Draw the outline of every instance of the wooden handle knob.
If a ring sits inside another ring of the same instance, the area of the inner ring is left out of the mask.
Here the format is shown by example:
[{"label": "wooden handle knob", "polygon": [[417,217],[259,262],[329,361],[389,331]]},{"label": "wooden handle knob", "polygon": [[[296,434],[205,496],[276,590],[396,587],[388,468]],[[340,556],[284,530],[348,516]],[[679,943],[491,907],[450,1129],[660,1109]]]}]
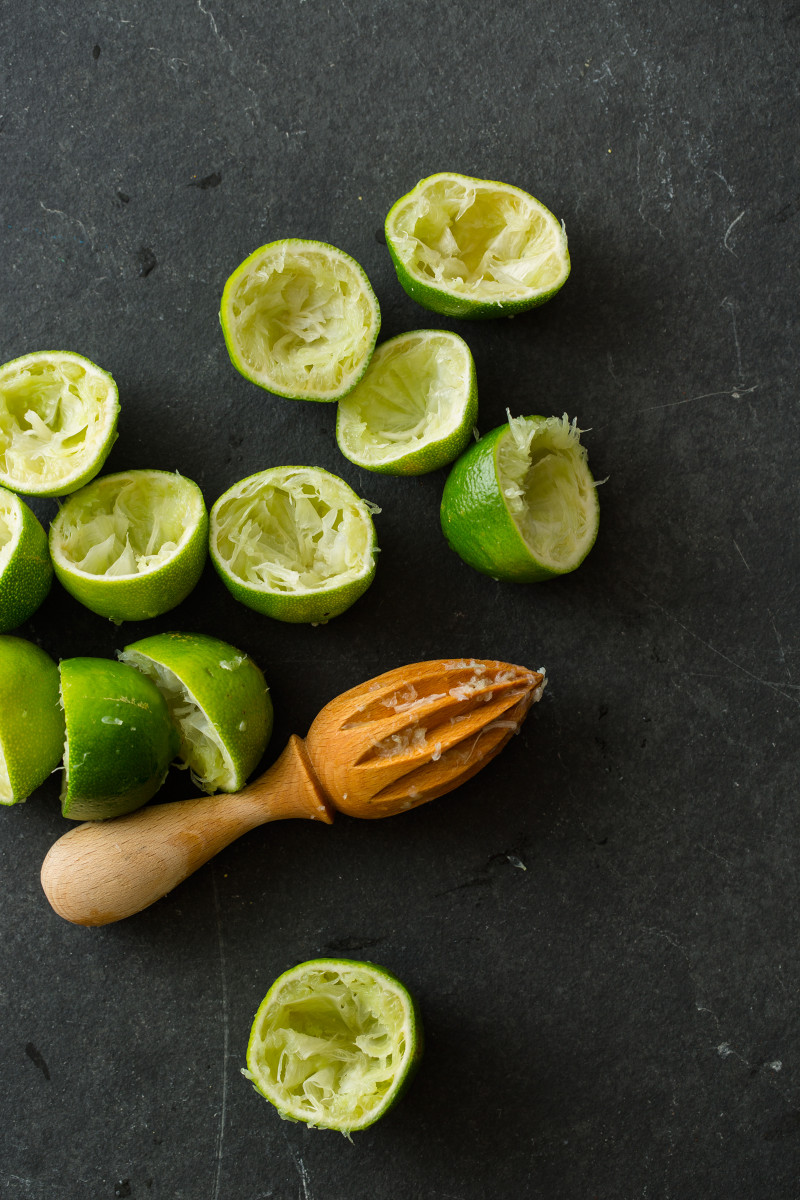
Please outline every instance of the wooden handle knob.
[{"label": "wooden handle knob", "polygon": [[279,759],[264,775],[237,794],[211,796],[143,808],[119,819],[83,823],[60,838],[47,854],[41,870],[41,883],[52,908],[66,920],[83,925],[104,925],[135,914],[159,899],[243,833],[268,821],[298,816],[331,823],[332,811],[312,770],[301,739],[293,735]]}]

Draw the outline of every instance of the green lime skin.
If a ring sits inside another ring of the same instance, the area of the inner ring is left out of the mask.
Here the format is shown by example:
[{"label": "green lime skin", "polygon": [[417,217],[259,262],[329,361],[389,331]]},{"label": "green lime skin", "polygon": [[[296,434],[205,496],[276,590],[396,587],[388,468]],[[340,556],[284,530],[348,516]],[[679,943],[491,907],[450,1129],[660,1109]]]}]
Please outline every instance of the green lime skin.
[{"label": "green lime skin", "polygon": [[47,535],[33,512],[20,498],[4,488],[0,488],[0,517],[18,524],[19,532],[5,568],[0,573],[0,633],[4,633],[21,625],[38,609],[50,591],[53,577],[53,568],[48,548]]},{"label": "green lime skin", "polygon": [[130,666],[113,660],[81,657],[61,661],[61,694],[66,724],[65,777],[61,797],[63,817],[81,820],[108,819],[136,810],[152,798],[165,779],[170,762],[179,752],[179,738],[172,724],[166,703],[153,682]]},{"label": "green lime skin", "polygon": [[[498,481],[497,455],[501,439],[509,434],[509,426],[504,424],[487,434],[469,448],[454,464],[445,483],[440,510],[441,527],[448,544],[466,563],[478,571],[499,580],[522,583],[541,582],[555,578],[577,568],[591,549],[597,534],[596,502],[593,534],[576,560],[561,569],[554,569],[537,560],[521,535],[509,511]],[[536,417],[530,419],[542,422],[546,418]]]},{"label": "green lime skin", "polygon": [[[222,789],[226,791],[237,791],[242,787],[260,760],[269,742],[273,724],[273,706],[263,674],[251,658],[222,640],[199,633],[167,632],[142,639],[125,647],[122,655],[125,661],[150,674],[153,664],[165,667],[178,679],[191,699],[207,717],[219,742],[230,757],[231,775]],[[188,766],[200,777],[200,763],[195,761],[188,748],[182,744],[181,753]],[[175,717],[176,722],[180,733],[180,717]]]},{"label": "green lime skin", "polygon": [[[373,963],[339,958],[321,958],[302,963],[283,973],[272,985],[257,1012],[251,1030],[247,1053],[247,1069],[242,1071],[263,1097],[275,1106],[283,1120],[302,1121],[311,1128],[326,1128],[348,1135],[371,1126],[392,1109],[405,1094],[417,1071],[424,1052],[424,1033],[419,1005],[405,986],[391,972]],[[342,1061],[350,1062],[345,1074],[346,1087],[342,1095],[336,1091],[325,1099],[322,1112],[312,1110],[301,1098],[297,1086],[290,1092],[274,1069],[275,1043],[267,1050],[272,1034],[287,1050],[286,1077],[294,1070],[294,1038],[312,1037],[310,1052],[299,1051],[305,1074],[330,1065],[333,1078]],[[392,1049],[377,1052],[391,1061],[392,1079],[377,1097],[369,1080],[369,1061],[372,1051],[361,1049],[362,1065],[358,1063],[356,1034],[360,1028],[369,1047],[373,1015],[382,1011],[381,994],[393,997],[402,1007],[402,1029],[384,1027],[379,1041],[384,1043],[388,1032]],[[334,1054],[326,1055],[325,1042],[338,1044]],[[363,1093],[358,1091],[358,1076],[363,1069],[362,1081],[366,1080]],[[361,1017],[354,1022],[353,996]],[[330,1003],[338,991],[339,1001]]]},{"label": "green lime skin", "polygon": [[44,651],[34,644],[19,637],[5,635],[0,637],[0,757],[4,761],[5,773],[0,763],[0,804],[8,805],[24,801],[48,776],[59,764],[64,750],[64,716],[60,705],[58,667]]}]

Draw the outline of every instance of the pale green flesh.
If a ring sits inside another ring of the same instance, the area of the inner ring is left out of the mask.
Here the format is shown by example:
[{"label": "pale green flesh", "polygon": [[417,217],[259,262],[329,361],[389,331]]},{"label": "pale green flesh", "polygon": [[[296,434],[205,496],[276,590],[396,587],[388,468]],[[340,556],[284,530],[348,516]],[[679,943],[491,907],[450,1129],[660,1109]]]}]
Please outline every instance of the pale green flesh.
[{"label": "pale green flesh", "polygon": [[123,651],[118,654],[118,659],[138,669],[155,683],[165,700],[172,720],[178,730],[180,741],[180,757],[190,770],[192,781],[203,791],[210,794],[218,790],[231,791],[236,787],[237,777],[234,765],[228,752],[208,716],[187,688],[173,671],[136,651]]},{"label": "pale green flesh", "polygon": [[215,548],[225,569],[235,578],[255,588],[295,595],[317,591],[323,587],[338,587],[364,577],[372,567],[372,529],[368,514],[348,487],[336,478],[312,469],[278,468],[245,481],[223,500],[215,514],[213,535]]},{"label": "pale green flesh", "polygon": [[290,977],[263,1015],[248,1054],[249,1076],[287,1116],[311,1124],[347,1130],[364,1124],[381,1110],[390,1091],[403,1073],[411,1052],[407,1007],[390,982],[356,969],[305,970],[302,975]]},{"label": "pale green flesh", "polygon": [[509,419],[509,431],[498,441],[496,462],[498,481],[509,512],[520,534],[536,560],[546,567],[561,571],[583,558],[596,537],[598,508],[595,485],[588,468],[586,451],[580,442],[580,430],[564,416],[539,422],[521,417]]},{"label": "pale green flesh", "polygon": [[0,575],[6,566],[16,546],[21,527],[21,520],[18,507],[10,497],[0,494]]},{"label": "pale green flesh", "polygon": [[409,195],[407,203],[392,217],[391,235],[408,271],[419,280],[458,296],[480,301],[525,299],[539,292],[546,292],[560,284],[567,272],[566,236],[555,218],[533,198],[513,187],[455,176],[440,176]]},{"label": "pale green flesh", "polygon": [[224,315],[228,323],[227,332],[244,364],[265,387],[300,397],[307,393],[338,396],[359,376],[374,339],[376,311],[359,270],[347,257],[319,248],[280,248],[271,249],[242,270],[226,299]]},{"label": "pale green flesh", "polygon": [[0,373],[0,471],[21,484],[35,487],[43,484],[54,487],[61,481],[79,474],[84,465],[100,453],[110,433],[109,400],[116,412],[116,399],[105,376],[70,358],[53,357],[7,364]]},{"label": "pale green flesh", "polygon": [[0,743],[0,804],[11,804],[15,802],[5,755],[2,745]]},{"label": "pale green flesh", "polygon": [[59,515],[54,546],[60,564],[70,571],[92,576],[114,578],[148,573],[162,566],[175,556],[195,531],[200,514],[195,492],[177,475],[147,473],[147,477],[100,480],[68,502]]},{"label": "pale green flesh", "polygon": [[344,449],[360,461],[378,464],[392,462],[429,444],[445,438],[459,428],[470,396],[471,365],[468,351],[460,340],[448,334],[420,332],[395,339],[377,349],[364,376],[354,389],[339,405],[339,430]]}]

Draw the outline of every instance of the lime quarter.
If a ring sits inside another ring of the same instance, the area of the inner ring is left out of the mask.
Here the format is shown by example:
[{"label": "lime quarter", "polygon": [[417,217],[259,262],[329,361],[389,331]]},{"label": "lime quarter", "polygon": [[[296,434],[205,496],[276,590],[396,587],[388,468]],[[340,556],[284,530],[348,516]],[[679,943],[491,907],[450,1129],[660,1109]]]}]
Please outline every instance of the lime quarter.
[{"label": "lime quarter", "polygon": [[170,761],[178,752],[179,740],[171,721],[166,703],[153,682],[128,664],[106,659],[84,657],[61,660],[61,697],[66,725],[66,739],[61,803],[63,816],[77,820],[106,819],[135,810],[151,799],[166,777]]},{"label": "lime quarter", "polygon": [[202,493],[195,483],[178,474],[154,470],[133,470],[100,477],[68,499],[50,526],[50,550],[57,578],[70,594],[89,609],[116,622],[149,619],[172,609],[188,595],[201,576],[207,553],[208,518]]},{"label": "lime quarter", "polygon": [[363,269],[351,257],[335,247],[315,240],[288,239],[267,244],[251,254],[232,274],[224,287],[220,312],[221,325],[232,363],[247,379],[277,395],[293,399],[335,401],[348,392],[363,374],[374,347],[380,325],[379,305]]},{"label": "lime quarter", "polygon": [[154,635],[131,644],[118,654],[120,660],[138,669],[155,683],[165,700],[180,737],[180,757],[198,787],[209,794],[217,791],[234,792],[242,787],[264,753],[272,730],[273,714],[271,701],[262,672],[250,657],[220,639],[197,633],[170,632]]},{"label": "lime quarter", "polygon": [[0,487],[0,633],[16,628],[29,618],[38,608],[48,593],[52,582],[53,570],[47,543],[47,536],[34,513],[18,496]]},{"label": "lime quarter", "polygon": [[245,1074],[255,1087],[287,1119],[348,1134],[372,1125],[396,1103],[411,1079],[421,1057],[423,1038],[419,1009],[403,984],[387,971],[370,963],[324,958],[300,964],[280,976],[268,992],[255,1017],[249,1041]]},{"label": "lime quarter", "polygon": [[565,415],[561,418],[534,416],[513,418],[476,442],[454,464],[446,481],[441,506],[441,527],[451,547],[471,566],[498,579],[522,582],[542,581],[575,570],[586,557],[596,538],[599,521],[597,494],[577,425]]},{"label": "lime quarter", "polygon": [[353,463],[368,470],[399,475],[417,475],[433,471],[454,460],[469,443],[477,416],[477,382],[474,362],[467,343],[452,331],[421,330],[402,334],[378,346],[362,379],[338,405],[336,435],[340,450]]},{"label": "lime quarter", "polygon": [[34,644],[21,638],[0,635],[0,804],[9,805],[23,801],[42,783],[61,761],[64,744],[64,718],[59,699],[59,669],[47,653]]},{"label": "lime quarter", "polygon": [[566,234],[561,223],[534,197],[512,185],[444,172],[423,179],[391,208],[385,223],[386,242],[400,282],[409,295],[426,308],[451,317],[476,318],[511,316],[544,303],[562,287],[571,271]]},{"label": "lime quarter", "polygon": [[236,483],[217,500],[210,513],[210,555],[223,582],[236,599],[267,616],[292,623],[323,623],[345,611],[368,587],[374,577],[377,541],[369,507],[343,480],[319,467],[274,467]]},{"label": "lime quarter", "polygon": [[93,478],[101,469],[115,440],[119,405],[117,388],[112,376],[78,354],[61,351],[44,351],[29,354],[0,366],[0,485],[25,494],[53,497],[72,493]]}]

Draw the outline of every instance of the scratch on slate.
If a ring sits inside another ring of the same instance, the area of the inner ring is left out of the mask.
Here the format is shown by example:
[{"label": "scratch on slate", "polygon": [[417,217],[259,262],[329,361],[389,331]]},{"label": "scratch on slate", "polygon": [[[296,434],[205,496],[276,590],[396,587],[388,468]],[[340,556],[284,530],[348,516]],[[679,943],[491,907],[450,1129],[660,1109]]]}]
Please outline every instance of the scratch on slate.
[{"label": "scratch on slate", "polygon": [[218,890],[215,871],[212,862],[211,873],[220,964],[223,1037],[222,1088],[219,1126],[217,1138],[215,1172],[212,1196],[213,1200],[219,1200],[220,1186],[227,1101],[227,1095],[229,1031],[229,1020],[225,949]]},{"label": "scratch on slate", "polygon": [[663,404],[647,407],[637,410],[637,413],[641,413],[660,410],[679,406],[711,398],[726,396],[738,400],[744,395],[754,392],[761,385],[757,383],[749,387],[738,387],[702,394]]},{"label": "scratch on slate", "polygon": [[308,1172],[302,1159],[292,1146],[284,1131],[284,1139],[288,1148],[296,1169],[300,1178],[302,1193],[302,1200],[313,1200],[313,1195],[310,1188],[310,1184]]},{"label": "scratch on slate", "polygon": [[209,18],[210,23],[213,35],[228,52],[232,52],[232,45],[220,34],[215,17],[209,9],[204,8],[201,0],[197,0],[197,6],[200,11]]},{"label": "scratch on slate", "polygon": [[735,251],[729,246],[728,241],[731,232],[741,219],[745,216],[746,210],[743,210],[730,224],[724,236],[723,241],[724,248],[735,255]]},{"label": "scratch on slate", "polygon": [[62,210],[48,208],[41,199],[40,206],[47,214],[58,215],[68,221],[74,221],[80,228],[83,232],[85,237],[92,249],[94,249],[94,243],[93,239],[88,232],[85,225],[77,218],[71,217]]},{"label": "scratch on slate", "polygon": [[735,539],[732,539],[734,546],[742,560],[748,572],[752,573],[748,563],[741,549]]},{"label": "scratch on slate", "polygon": [[720,306],[725,308],[730,312],[732,323],[733,336],[737,359],[738,379],[741,381],[743,377],[741,349],[737,328],[734,302],[729,297],[725,297],[721,302]]}]

